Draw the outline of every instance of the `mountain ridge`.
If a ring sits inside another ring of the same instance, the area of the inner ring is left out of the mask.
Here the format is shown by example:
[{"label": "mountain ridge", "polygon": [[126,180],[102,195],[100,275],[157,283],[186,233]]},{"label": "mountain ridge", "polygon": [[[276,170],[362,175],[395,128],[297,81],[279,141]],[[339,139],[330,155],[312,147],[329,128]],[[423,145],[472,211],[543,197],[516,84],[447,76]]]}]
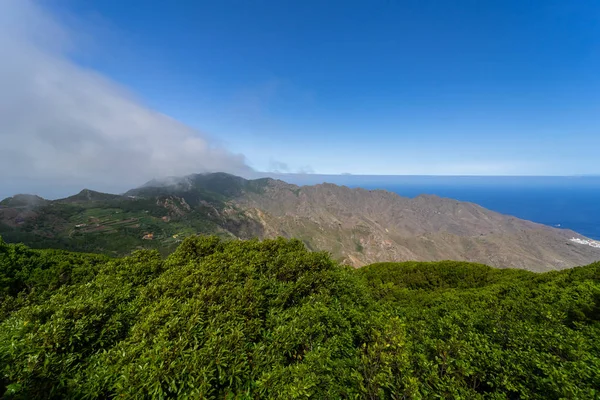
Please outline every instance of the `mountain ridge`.
[{"label": "mountain ridge", "polygon": [[140,248],[151,247],[169,251],[184,237],[197,233],[212,234],[234,239],[293,237],[302,240],[310,250],[328,250],[335,259],[356,267],[380,261],[437,261],[450,259],[483,263],[502,268],[509,267],[542,271],[584,265],[600,259],[600,250],[570,241],[572,237],[585,238],[575,232],[551,227],[500,214],[472,203],[429,195],[407,198],[388,191],[353,188],[326,183],[309,186],[299,186],[269,178],[250,180],[224,173],[190,175],[161,182],[154,180],[118,196],[86,190],[65,199],[44,202],[26,215],[11,207],[0,208],[0,234],[10,241],[21,240],[29,244],[40,238],[50,241],[59,239],[69,249],[79,249],[77,243],[85,243],[82,249],[121,255],[123,248],[111,243],[112,239]]}]

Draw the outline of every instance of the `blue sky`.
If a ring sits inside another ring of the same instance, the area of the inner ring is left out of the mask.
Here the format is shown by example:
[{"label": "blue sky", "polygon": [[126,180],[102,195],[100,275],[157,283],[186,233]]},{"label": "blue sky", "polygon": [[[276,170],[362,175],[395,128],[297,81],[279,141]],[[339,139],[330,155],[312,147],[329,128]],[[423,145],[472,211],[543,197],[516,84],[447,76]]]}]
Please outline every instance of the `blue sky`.
[{"label": "blue sky", "polygon": [[575,174],[600,172],[596,156],[600,138],[600,7],[599,1],[379,1],[372,2],[334,1],[161,1],[57,1],[56,10],[93,22],[109,35],[94,38],[102,43],[80,60],[130,88],[151,106],[222,141],[228,149],[244,154],[252,167],[262,170],[284,167],[327,173],[384,174]]},{"label": "blue sky", "polygon": [[[32,91],[35,102],[50,102],[51,96],[61,96],[63,103],[52,100],[52,112],[43,113],[36,131],[46,132],[48,114],[64,116],[60,122],[52,121],[60,135],[29,133],[33,140],[13,146],[11,165],[26,159],[14,151],[30,151],[32,141],[57,153],[45,163],[33,152],[22,165],[37,165],[26,177],[52,177],[52,183],[76,186],[97,177],[98,187],[117,178],[128,185],[163,174],[168,175],[202,171],[195,163],[210,160],[212,168],[241,172],[246,166],[259,171],[371,174],[463,175],[560,175],[599,174],[600,112],[600,1],[549,1],[253,1],[29,0],[7,0],[16,26],[1,35],[16,49],[26,40],[33,54],[42,53],[57,72]],[[72,140],[63,132],[89,132],[90,137],[79,135],[70,155],[63,151]],[[44,62],[34,62],[40,69],[22,77],[24,83],[38,82]],[[32,65],[14,63],[14,74]],[[17,126],[30,125],[28,114]],[[109,161],[100,159],[99,154],[112,154]],[[57,168],[57,160],[72,160]],[[6,81],[19,82],[9,74]],[[151,152],[151,162],[142,161]],[[29,136],[19,133],[14,140]]]}]

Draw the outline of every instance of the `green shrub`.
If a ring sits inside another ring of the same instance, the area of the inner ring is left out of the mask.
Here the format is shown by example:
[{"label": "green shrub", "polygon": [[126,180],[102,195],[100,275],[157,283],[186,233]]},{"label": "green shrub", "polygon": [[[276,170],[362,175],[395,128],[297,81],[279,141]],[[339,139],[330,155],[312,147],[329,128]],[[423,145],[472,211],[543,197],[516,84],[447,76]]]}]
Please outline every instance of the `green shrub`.
[{"label": "green shrub", "polygon": [[151,250],[135,251],[130,256],[118,259],[53,250],[36,250],[0,242],[0,391],[5,399],[70,398],[80,399],[111,398],[365,398],[369,399],[432,398],[517,398],[521,399],[600,398],[600,263],[564,271],[541,274],[512,270],[496,270],[483,265],[449,261],[434,263],[382,263],[355,270],[336,264],[325,253],[309,252],[299,240],[223,241],[215,237],[190,237],[166,258]]}]

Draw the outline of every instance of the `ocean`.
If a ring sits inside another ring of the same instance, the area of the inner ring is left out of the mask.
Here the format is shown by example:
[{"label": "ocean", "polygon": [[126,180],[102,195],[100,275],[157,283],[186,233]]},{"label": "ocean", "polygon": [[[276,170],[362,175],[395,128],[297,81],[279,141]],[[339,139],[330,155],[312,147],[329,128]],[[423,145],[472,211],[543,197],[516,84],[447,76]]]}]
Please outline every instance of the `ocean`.
[{"label": "ocean", "polygon": [[[315,179],[323,181],[368,189],[383,189],[408,197],[414,197],[423,194],[431,194],[475,203],[491,210],[555,227],[570,229],[595,240],[600,240],[600,176],[578,177],[504,177],[442,176],[368,176],[348,175],[338,176],[330,175]],[[297,182],[307,184],[319,182]]]}]

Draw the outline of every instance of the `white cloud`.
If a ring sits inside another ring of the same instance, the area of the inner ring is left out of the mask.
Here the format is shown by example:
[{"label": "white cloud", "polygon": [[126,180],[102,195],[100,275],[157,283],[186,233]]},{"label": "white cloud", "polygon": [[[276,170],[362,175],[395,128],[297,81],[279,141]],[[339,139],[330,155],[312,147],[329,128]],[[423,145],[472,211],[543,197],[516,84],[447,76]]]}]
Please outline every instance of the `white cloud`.
[{"label": "white cloud", "polygon": [[66,51],[73,48],[73,35],[65,29],[46,11],[30,0],[1,0],[0,5],[0,133],[0,171],[5,180],[33,179],[72,185],[124,188],[138,185],[152,178],[210,171],[224,171],[239,174],[251,172],[242,155],[234,154],[213,144],[205,135],[167,116],[149,109],[128,93],[124,88],[95,72],[77,65],[68,58]]},{"label": "white cloud", "polygon": [[270,158],[268,171],[276,173],[286,173],[290,171],[289,165],[285,163],[277,160],[271,159]]}]

